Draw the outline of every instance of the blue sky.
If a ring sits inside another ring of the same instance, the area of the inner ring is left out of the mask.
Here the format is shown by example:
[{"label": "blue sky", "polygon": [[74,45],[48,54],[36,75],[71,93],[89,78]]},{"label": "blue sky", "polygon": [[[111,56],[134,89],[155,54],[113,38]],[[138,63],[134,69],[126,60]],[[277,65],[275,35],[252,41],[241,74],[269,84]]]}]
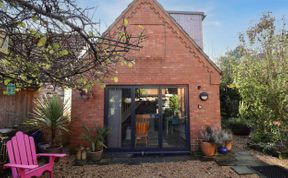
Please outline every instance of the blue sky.
[{"label": "blue sky", "polygon": [[[240,32],[245,32],[246,29],[257,22],[263,13],[267,12],[271,12],[275,17],[279,19],[283,17],[288,18],[288,0],[158,0],[166,10],[204,11],[207,16],[203,22],[204,34],[204,51],[215,61],[228,50],[236,47],[238,43],[238,37]],[[95,7],[95,11],[94,18],[101,21],[102,28],[105,28],[111,24],[129,4],[133,0],[77,0],[77,1],[81,7]]]}]

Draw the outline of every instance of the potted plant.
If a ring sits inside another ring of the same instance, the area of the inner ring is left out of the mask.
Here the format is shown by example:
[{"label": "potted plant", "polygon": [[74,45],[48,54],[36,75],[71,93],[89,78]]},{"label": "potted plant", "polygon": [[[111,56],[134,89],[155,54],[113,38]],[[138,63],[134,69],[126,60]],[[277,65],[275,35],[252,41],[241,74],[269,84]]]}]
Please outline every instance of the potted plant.
[{"label": "potted plant", "polygon": [[218,146],[218,152],[222,154],[225,154],[229,152],[230,150],[231,152],[232,146],[232,133],[228,131],[224,130],[222,130],[218,132],[216,137],[216,141],[215,141]]},{"label": "potted plant", "polygon": [[224,139],[225,145],[228,151],[231,151],[232,150],[233,142],[233,135],[231,131],[229,130],[224,130],[225,134]]},{"label": "potted plant", "polygon": [[48,132],[50,136],[49,143],[44,146],[44,145],[41,146],[40,151],[43,152],[57,153],[62,152],[62,150],[63,146],[60,144],[56,142],[56,137],[57,138],[65,132],[68,132],[68,127],[71,120],[70,116],[68,113],[69,106],[68,108],[67,103],[63,103],[58,96],[46,97],[46,96],[36,100],[32,115],[32,119],[28,119],[24,124],[41,130],[45,133],[47,133]]},{"label": "potted plant", "polygon": [[86,126],[84,126],[84,133],[83,138],[90,143],[90,150],[88,150],[87,154],[89,159],[92,161],[98,161],[102,158],[103,148],[107,148],[107,147],[104,142],[107,135],[108,135],[109,131],[107,127],[100,128],[96,126],[92,128],[90,128]]},{"label": "potted plant", "polygon": [[202,141],[200,145],[202,153],[206,156],[214,156],[216,152],[216,146],[215,142],[216,136],[216,131],[215,129],[208,126],[206,126],[206,127],[202,129],[200,133],[202,140]]}]

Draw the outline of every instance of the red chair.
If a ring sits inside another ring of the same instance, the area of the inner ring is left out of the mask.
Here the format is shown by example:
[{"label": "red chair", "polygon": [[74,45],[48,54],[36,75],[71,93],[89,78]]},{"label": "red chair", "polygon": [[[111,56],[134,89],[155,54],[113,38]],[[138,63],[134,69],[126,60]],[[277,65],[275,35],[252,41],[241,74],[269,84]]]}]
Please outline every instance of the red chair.
[{"label": "red chair", "polygon": [[[39,177],[45,172],[48,171],[50,174],[50,178],[53,178],[53,170],[55,158],[60,157],[58,158],[64,157],[67,155],[65,154],[36,154],[36,151],[33,137],[31,137],[27,135],[20,131],[16,133],[16,134],[11,140],[7,142],[7,147],[8,155],[10,163],[4,165],[5,168],[11,168],[13,178],[29,178],[34,176]],[[46,164],[42,166],[39,166],[37,161],[37,157],[43,157],[49,157],[49,163]]]}]

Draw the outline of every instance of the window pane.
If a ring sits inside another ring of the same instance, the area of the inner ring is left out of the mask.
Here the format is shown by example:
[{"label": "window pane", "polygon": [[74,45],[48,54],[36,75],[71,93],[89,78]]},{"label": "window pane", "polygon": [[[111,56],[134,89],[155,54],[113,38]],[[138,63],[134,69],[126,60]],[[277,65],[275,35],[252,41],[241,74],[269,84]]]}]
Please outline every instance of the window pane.
[{"label": "window pane", "polygon": [[120,89],[109,89],[108,92],[108,127],[110,131],[107,139],[109,148],[121,148],[130,147],[131,145],[132,124],[131,113],[132,110],[131,105],[132,100],[131,97],[131,90],[129,89],[122,89],[118,88]]},{"label": "window pane", "polygon": [[165,88],[161,90],[163,102],[162,108],[163,114],[163,147],[185,147],[186,145],[186,127],[187,115],[186,111],[185,94],[185,89],[183,88]]},{"label": "window pane", "polygon": [[159,115],[158,100],[158,89],[152,89],[154,88],[149,89],[140,88],[136,89],[135,104],[135,115],[136,119],[135,138],[135,147],[138,148],[157,147],[159,146],[158,141],[158,134],[160,119]]}]

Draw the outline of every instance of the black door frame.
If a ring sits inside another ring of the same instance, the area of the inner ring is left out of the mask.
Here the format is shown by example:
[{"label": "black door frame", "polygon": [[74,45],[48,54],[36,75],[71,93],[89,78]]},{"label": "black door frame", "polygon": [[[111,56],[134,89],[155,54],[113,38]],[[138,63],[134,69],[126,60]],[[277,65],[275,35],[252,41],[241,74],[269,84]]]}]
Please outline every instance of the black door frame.
[{"label": "black door frame", "polygon": [[186,143],[185,147],[179,148],[175,147],[163,148],[163,117],[162,108],[163,107],[159,107],[160,118],[160,122],[159,126],[160,126],[158,133],[158,148],[134,148],[135,142],[135,135],[136,129],[135,131],[136,120],[132,119],[131,147],[125,148],[107,148],[106,151],[111,152],[118,152],[141,153],[145,152],[150,153],[166,153],[164,152],[171,153],[186,153],[190,152],[190,123],[189,90],[189,86],[184,84],[178,85],[152,85],[146,84],[148,85],[106,85],[104,93],[104,125],[108,127],[108,104],[109,106],[108,98],[109,98],[108,94],[108,90],[115,88],[123,89],[123,88],[131,90],[131,95],[132,103],[131,112],[132,118],[135,118],[135,92],[137,88],[152,89],[158,89],[158,106],[162,106],[162,97],[161,90],[164,88],[184,88],[184,92],[185,108],[187,117],[185,127]]}]

